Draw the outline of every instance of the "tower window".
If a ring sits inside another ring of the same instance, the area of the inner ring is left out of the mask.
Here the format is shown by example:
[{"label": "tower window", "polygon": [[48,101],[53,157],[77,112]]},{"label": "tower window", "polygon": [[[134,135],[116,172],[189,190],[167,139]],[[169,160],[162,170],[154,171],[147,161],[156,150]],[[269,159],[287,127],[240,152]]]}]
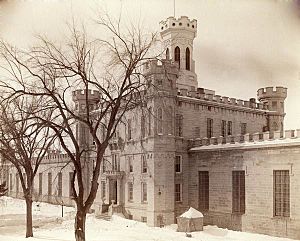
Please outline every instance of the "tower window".
[{"label": "tower window", "polygon": [[190,52],[189,48],[186,48],[186,70],[190,70]]},{"label": "tower window", "polygon": [[182,26],[182,23],[180,21],[179,26]]},{"label": "tower window", "polygon": [[175,23],[172,23],[172,26],[175,26]]},{"label": "tower window", "polygon": [[177,46],[175,49],[175,61],[179,63],[179,68],[180,66],[180,48]]}]

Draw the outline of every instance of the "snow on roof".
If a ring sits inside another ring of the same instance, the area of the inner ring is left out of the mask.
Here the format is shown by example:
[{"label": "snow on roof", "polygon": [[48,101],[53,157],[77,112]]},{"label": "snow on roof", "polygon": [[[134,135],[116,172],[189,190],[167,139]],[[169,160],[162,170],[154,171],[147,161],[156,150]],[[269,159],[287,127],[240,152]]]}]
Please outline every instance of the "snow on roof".
[{"label": "snow on roof", "polygon": [[197,210],[191,207],[189,207],[191,208],[180,216],[180,217],[189,218],[198,218],[203,217],[203,214]]}]

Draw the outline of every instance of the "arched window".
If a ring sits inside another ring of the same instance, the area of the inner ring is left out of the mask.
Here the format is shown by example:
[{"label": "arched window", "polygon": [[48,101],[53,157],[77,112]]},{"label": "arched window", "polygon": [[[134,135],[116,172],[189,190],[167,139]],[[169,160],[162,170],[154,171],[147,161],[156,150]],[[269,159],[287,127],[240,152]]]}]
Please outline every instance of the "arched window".
[{"label": "arched window", "polygon": [[162,108],[158,108],[157,113],[157,132],[158,134],[162,134],[163,132],[163,113]]},{"label": "arched window", "polygon": [[189,48],[186,48],[186,70],[190,70],[190,52]]},{"label": "arched window", "polygon": [[179,68],[180,66],[180,48],[177,46],[175,49],[175,61],[179,63]]},{"label": "arched window", "polygon": [[167,48],[166,53],[166,59],[169,60],[170,59],[169,48]]}]

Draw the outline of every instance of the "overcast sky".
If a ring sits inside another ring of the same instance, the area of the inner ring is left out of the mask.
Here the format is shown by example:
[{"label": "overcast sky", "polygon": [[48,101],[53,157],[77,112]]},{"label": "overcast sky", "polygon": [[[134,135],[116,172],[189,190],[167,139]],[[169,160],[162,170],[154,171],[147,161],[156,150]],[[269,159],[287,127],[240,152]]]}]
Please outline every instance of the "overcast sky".
[{"label": "overcast sky", "polygon": [[[198,29],[197,36],[194,42],[194,57],[199,86],[215,90],[217,94],[244,99],[256,97],[257,88],[269,86],[284,86],[288,88],[288,97],[286,101],[286,110],[285,129],[300,129],[300,1],[293,0],[176,0],[175,9],[176,17],[184,15],[198,20]],[[91,23],[97,9],[104,10],[111,14],[118,15],[122,10],[122,19],[125,21],[142,22],[145,30],[154,31],[159,31],[158,22],[172,15],[174,11],[174,0],[112,0],[102,1],[62,0],[58,1],[44,0],[0,1],[0,36],[13,42],[22,45],[31,43],[33,34],[44,33],[60,41],[64,34],[66,23],[73,16],[89,25],[88,29],[95,34],[102,34],[97,31],[97,26]]]}]

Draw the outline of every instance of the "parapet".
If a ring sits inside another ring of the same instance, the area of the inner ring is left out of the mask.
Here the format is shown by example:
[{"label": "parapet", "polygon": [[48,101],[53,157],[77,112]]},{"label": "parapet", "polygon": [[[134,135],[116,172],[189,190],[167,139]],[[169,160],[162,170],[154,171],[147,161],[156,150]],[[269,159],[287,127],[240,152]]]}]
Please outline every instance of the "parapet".
[{"label": "parapet", "polygon": [[270,87],[265,87],[267,88],[262,88],[258,89],[257,94],[258,100],[260,101],[262,99],[277,98],[281,98],[285,99],[287,96],[287,88],[283,87],[274,87],[276,88]]},{"label": "parapet", "polygon": [[217,103],[227,104],[233,106],[240,107],[249,108],[253,109],[266,110],[266,106],[262,103],[258,102],[257,103],[255,98],[251,98],[248,100],[242,100],[234,98],[230,98],[226,96],[224,96],[216,95],[214,91],[201,88],[198,88],[197,91],[189,91],[186,89],[180,88],[182,89],[178,89],[178,92],[177,92],[179,96],[184,96],[193,98],[200,99]]},{"label": "parapet", "polygon": [[300,142],[300,129],[296,129],[298,130],[285,130],[284,132],[278,131],[276,131],[271,134],[270,132],[266,132],[249,134],[233,136],[226,136],[228,137],[219,136],[221,137],[203,138],[202,139],[198,138],[193,140],[190,140],[190,146],[194,147],[209,146],[216,146],[218,145],[224,147],[225,147],[226,144],[229,148],[232,145],[238,144],[257,143],[267,144],[273,141],[275,143],[277,143],[279,139],[280,140],[287,140],[285,141],[296,139]]},{"label": "parapet", "polygon": [[160,73],[165,74],[176,74],[177,76],[179,69],[179,63],[171,60],[164,59],[162,60],[158,60],[154,59],[156,60],[152,60],[145,62],[143,70],[144,70],[145,75],[152,74],[156,74]]},{"label": "parapet", "polygon": [[86,90],[82,90],[80,89],[72,92],[72,97],[73,101],[85,101],[86,99],[86,94],[88,95],[88,100],[91,101],[95,101],[95,102],[99,101],[100,97],[100,92],[96,90],[93,90],[89,89],[87,93],[86,92]]},{"label": "parapet", "polygon": [[177,19],[174,17],[170,17],[165,20],[164,20],[159,23],[160,25],[161,34],[162,34],[169,30],[174,30],[178,29],[182,30],[182,29],[190,31],[194,33],[196,37],[197,27],[197,20],[193,19],[194,20],[190,20],[187,16],[182,16]]}]

